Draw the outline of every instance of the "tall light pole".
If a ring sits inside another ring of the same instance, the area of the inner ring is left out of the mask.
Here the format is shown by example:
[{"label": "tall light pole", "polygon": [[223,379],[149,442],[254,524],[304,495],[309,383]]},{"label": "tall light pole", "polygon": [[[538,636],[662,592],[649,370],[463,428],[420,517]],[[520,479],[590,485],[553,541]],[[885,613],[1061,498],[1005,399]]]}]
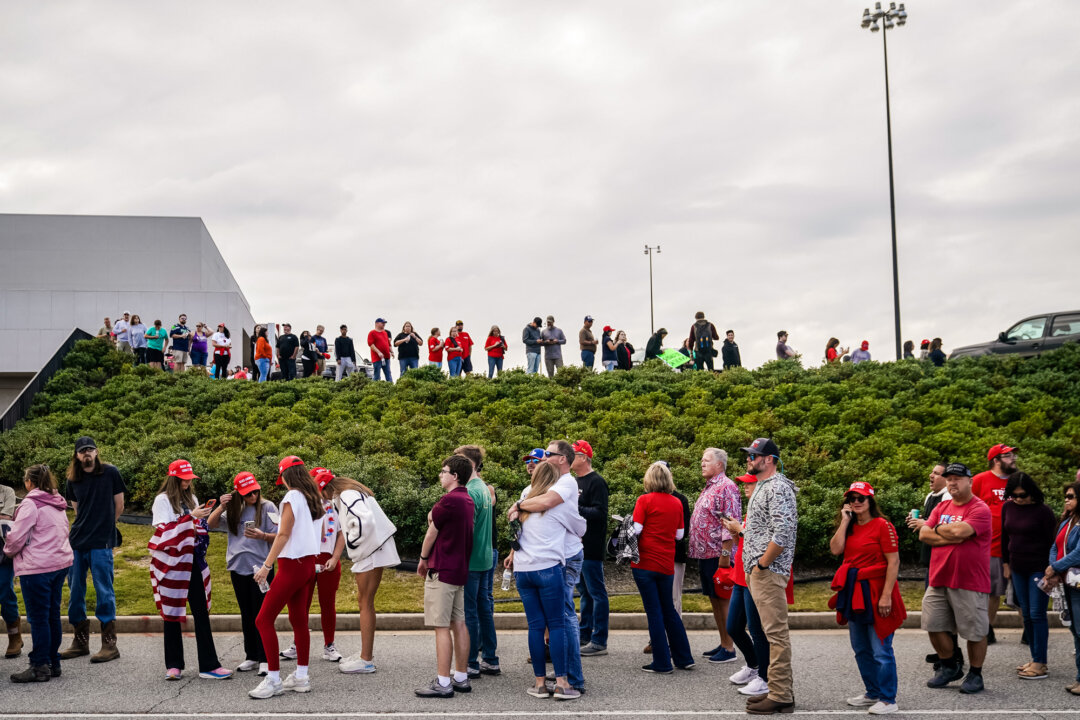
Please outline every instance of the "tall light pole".
[{"label": "tall light pole", "polygon": [[655,334],[654,319],[653,281],[652,262],[652,254],[660,254],[660,246],[651,247],[646,244],[644,252],[649,258],[649,272],[650,294],[650,334]]},{"label": "tall light pole", "polygon": [[907,13],[903,2],[897,7],[896,2],[890,2],[888,10],[882,10],[882,2],[876,2],[874,13],[865,8],[862,18],[862,27],[876,33],[883,29],[878,24],[881,20],[884,31],[882,32],[884,55],[886,112],[891,224],[892,232],[892,260],[896,356],[897,360],[902,359],[902,350],[898,272],[895,204],[891,131],[891,116],[889,98],[887,52],[887,32],[897,26],[906,26]]}]

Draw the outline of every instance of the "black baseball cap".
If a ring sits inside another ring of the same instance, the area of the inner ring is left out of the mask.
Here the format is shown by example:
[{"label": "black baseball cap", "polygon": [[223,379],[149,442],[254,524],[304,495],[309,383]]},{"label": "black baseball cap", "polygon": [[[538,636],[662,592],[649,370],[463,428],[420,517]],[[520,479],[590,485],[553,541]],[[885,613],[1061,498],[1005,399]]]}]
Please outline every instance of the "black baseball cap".
[{"label": "black baseball cap", "polygon": [[80,436],[75,443],[75,454],[85,449],[92,448],[96,449],[96,444],[93,438],[88,436]]},{"label": "black baseball cap", "polygon": [[768,438],[758,438],[752,442],[750,446],[741,448],[745,452],[749,454],[779,457],[780,452],[778,447],[775,442]]},{"label": "black baseball cap", "polygon": [[950,463],[943,472],[943,476],[948,476],[952,475],[955,476],[972,477],[972,474],[969,468],[965,465],[961,463]]}]

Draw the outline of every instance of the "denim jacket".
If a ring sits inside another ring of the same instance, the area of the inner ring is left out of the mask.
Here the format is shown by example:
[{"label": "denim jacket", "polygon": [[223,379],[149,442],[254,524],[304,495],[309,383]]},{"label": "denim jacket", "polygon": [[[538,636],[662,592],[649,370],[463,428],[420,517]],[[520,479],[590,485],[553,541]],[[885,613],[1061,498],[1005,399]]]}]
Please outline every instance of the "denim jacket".
[{"label": "denim jacket", "polygon": [[[1056,539],[1049,552],[1049,563],[1056,573],[1063,573],[1071,567],[1080,566],[1080,524],[1076,524],[1070,532],[1066,540],[1064,556],[1060,560],[1056,560],[1057,552]],[[1059,526],[1054,538],[1070,520],[1066,519]]]}]

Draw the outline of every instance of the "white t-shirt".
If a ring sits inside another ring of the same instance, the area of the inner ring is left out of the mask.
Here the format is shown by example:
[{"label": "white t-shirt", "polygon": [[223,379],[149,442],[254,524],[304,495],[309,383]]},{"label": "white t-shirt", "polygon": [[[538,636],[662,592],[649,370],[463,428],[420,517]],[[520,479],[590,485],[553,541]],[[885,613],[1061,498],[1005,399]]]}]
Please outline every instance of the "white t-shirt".
[{"label": "white t-shirt", "polygon": [[316,556],[319,552],[322,523],[321,519],[313,520],[305,496],[297,490],[289,490],[283,498],[279,507],[279,513],[283,511],[286,504],[291,506],[294,519],[292,531],[286,543],[278,557],[296,559],[309,556]]},{"label": "white t-shirt", "polygon": [[[515,551],[514,568],[519,571],[528,571],[545,569],[576,555],[582,550],[582,540],[566,529],[571,523],[565,521],[568,514],[577,515],[579,489],[576,481],[570,474],[564,474],[551,488],[563,498],[563,502],[542,514],[533,512],[522,525],[521,551]],[[532,486],[527,486],[522,492],[519,500],[524,500]]]},{"label": "white t-shirt", "polygon": [[[155,497],[152,507],[152,524],[156,526],[167,523],[175,522],[182,515],[174,510],[166,494],[162,493]],[[194,507],[188,510],[192,510],[199,507],[198,499],[194,497]]]},{"label": "white t-shirt", "polygon": [[224,332],[215,332],[210,339],[210,349],[213,350],[219,345],[223,345],[227,348],[231,348],[231,338],[225,336]]},{"label": "white t-shirt", "polygon": [[339,527],[336,511],[332,502],[324,500],[323,505],[325,513],[321,521],[321,530],[319,554],[332,554],[336,544]]}]

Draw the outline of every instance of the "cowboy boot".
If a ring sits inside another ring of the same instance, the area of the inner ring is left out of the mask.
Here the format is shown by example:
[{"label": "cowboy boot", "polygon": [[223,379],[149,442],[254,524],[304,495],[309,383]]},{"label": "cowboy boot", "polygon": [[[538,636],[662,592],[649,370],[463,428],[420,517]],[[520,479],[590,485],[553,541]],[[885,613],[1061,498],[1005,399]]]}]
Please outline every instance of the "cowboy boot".
[{"label": "cowboy boot", "polygon": [[84,620],[75,626],[73,639],[71,645],[59,655],[61,659],[72,659],[90,654],[89,639],[90,620]]},{"label": "cowboy boot", "polygon": [[23,643],[20,628],[20,620],[16,619],[13,623],[7,623],[8,645],[4,657],[7,659],[18,657],[22,653]]},{"label": "cowboy boot", "polygon": [[91,663],[101,663],[110,661],[119,658],[120,654],[117,648],[117,639],[115,627],[115,621],[110,621],[103,626],[101,632],[101,647],[100,651],[91,657]]}]

